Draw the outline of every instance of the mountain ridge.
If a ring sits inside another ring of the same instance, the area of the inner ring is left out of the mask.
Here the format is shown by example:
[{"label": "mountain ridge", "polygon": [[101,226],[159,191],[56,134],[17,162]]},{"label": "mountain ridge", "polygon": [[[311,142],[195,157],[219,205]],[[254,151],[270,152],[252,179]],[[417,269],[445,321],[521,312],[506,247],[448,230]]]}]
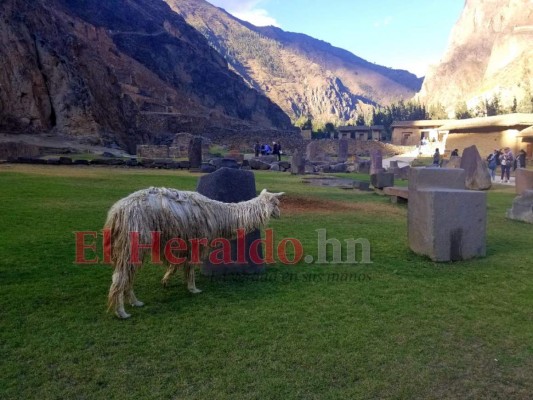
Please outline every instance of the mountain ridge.
[{"label": "mountain ridge", "polygon": [[430,105],[440,103],[451,116],[457,107],[463,102],[471,109],[479,109],[484,101],[492,101],[495,97],[500,104],[510,110],[525,112],[532,112],[533,90],[533,35],[533,3],[529,0],[466,0],[461,16],[451,31],[448,44],[440,63],[430,68],[424,80],[418,99]]},{"label": "mountain ridge", "polygon": [[210,47],[204,38],[163,2],[147,2],[139,0],[106,1],[40,0],[30,3],[19,0],[9,0],[0,4],[0,54],[4,67],[0,72],[0,129],[10,132],[44,132],[53,131],[79,137],[97,143],[115,144],[133,150],[136,144],[154,141],[158,135],[179,132],[185,127],[193,133],[230,132],[257,129],[291,130],[291,122],[281,109],[267,98],[245,85],[237,74],[230,71],[226,61]]},{"label": "mountain ridge", "polygon": [[250,86],[259,90],[280,106],[294,121],[300,118],[306,119],[311,115],[315,121],[344,123],[349,121],[354,122],[358,114],[368,110],[375,104],[385,105],[401,99],[407,100],[417,92],[421,84],[421,79],[406,71],[389,69],[369,62],[343,49],[337,48],[328,43],[304,34],[287,32],[275,27],[257,27],[233,16],[223,9],[214,6],[203,0],[165,0],[174,11],[182,15],[186,21],[204,35],[212,46],[225,57],[229,64]]}]

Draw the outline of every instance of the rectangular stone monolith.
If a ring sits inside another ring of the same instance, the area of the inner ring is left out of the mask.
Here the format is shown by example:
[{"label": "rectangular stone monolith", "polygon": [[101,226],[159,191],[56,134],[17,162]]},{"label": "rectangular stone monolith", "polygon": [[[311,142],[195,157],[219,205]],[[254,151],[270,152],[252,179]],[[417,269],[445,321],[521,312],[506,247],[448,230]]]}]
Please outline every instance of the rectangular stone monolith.
[{"label": "rectangular stone monolith", "polygon": [[382,153],[380,150],[376,150],[371,153],[371,158],[370,175],[376,174],[384,171],[383,165],[382,162],[383,158],[382,157]]},{"label": "rectangular stone monolith", "polygon": [[378,172],[380,173],[371,174],[371,182],[372,186],[379,189],[384,189],[382,188],[394,186],[394,175],[393,173],[383,172]]},{"label": "rectangular stone monolith", "polygon": [[301,175],[305,174],[305,160],[301,151],[297,149],[293,152],[293,154],[291,160],[291,173]]},{"label": "rectangular stone monolith", "polygon": [[[252,199],[256,196],[255,176],[251,171],[247,171],[236,169],[223,167],[207,175],[202,176],[199,180],[197,187],[197,191],[208,198],[228,203],[236,203]],[[253,242],[261,239],[260,231],[258,229],[246,234],[244,238],[231,240],[231,263],[214,264],[208,259],[203,261],[201,272],[205,275],[211,276],[218,275],[247,274],[255,274],[265,272],[265,265],[262,263],[256,263],[250,255],[250,250]],[[262,246],[256,246],[258,258],[263,259]],[[245,262],[240,262],[239,251],[244,252]]]},{"label": "rectangular stone monolith", "polygon": [[517,194],[520,195],[527,190],[533,190],[533,170],[527,170],[523,168],[518,168],[515,172],[515,189]]},{"label": "rectangular stone monolith", "polygon": [[465,190],[465,173],[463,169],[412,168],[410,172],[408,201],[408,239],[410,248],[417,254],[426,255],[434,261],[441,262],[466,260],[471,258],[486,256],[486,223],[487,217],[486,192]]},{"label": "rectangular stone monolith", "polygon": [[346,161],[348,157],[348,153],[349,147],[348,140],[344,139],[340,139],[338,143],[338,153],[337,160],[340,164],[341,161],[342,163]]},{"label": "rectangular stone monolith", "polygon": [[190,141],[188,151],[188,156],[190,164],[190,168],[197,169],[201,167],[202,161],[202,138],[197,136],[198,137],[193,137]]}]

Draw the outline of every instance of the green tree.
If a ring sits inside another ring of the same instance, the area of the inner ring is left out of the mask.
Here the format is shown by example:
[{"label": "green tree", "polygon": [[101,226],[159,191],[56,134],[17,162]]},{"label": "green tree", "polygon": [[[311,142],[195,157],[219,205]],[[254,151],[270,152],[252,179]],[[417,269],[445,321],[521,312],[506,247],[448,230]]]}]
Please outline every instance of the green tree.
[{"label": "green tree", "polygon": [[486,99],[485,102],[485,115],[487,116],[491,116],[500,115],[504,113],[503,107],[501,106],[500,95],[496,93],[495,93],[492,98],[493,99]]},{"label": "green tree", "polygon": [[358,114],[356,121],[356,125],[359,126],[364,126],[365,124],[365,119],[364,114],[360,113],[361,114]]},{"label": "green tree", "polygon": [[327,122],[324,127],[325,134],[326,133],[327,133],[329,137],[334,137],[336,133],[336,129],[334,124],[330,122]]},{"label": "green tree", "polygon": [[455,110],[455,118],[458,119],[465,119],[472,118],[472,114],[470,110],[468,108],[466,102],[462,101],[462,102],[457,103]]},{"label": "green tree", "polygon": [[436,103],[431,105],[428,110],[429,117],[434,120],[437,119],[444,119],[448,118],[448,115],[443,105],[439,102]]}]

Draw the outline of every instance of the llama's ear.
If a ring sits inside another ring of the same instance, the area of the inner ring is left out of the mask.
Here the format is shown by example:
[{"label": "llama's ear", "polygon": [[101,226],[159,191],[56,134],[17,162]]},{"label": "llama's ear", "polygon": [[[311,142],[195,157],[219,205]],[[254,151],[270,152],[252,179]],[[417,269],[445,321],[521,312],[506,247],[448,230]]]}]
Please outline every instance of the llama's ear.
[{"label": "llama's ear", "polygon": [[272,194],[276,197],[280,197],[284,195],[286,193],[284,192],[281,192],[277,193]]},{"label": "llama's ear", "polygon": [[262,190],[260,194],[261,195],[265,195],[263,194],[267,193],[267,189],[266,188]]}]

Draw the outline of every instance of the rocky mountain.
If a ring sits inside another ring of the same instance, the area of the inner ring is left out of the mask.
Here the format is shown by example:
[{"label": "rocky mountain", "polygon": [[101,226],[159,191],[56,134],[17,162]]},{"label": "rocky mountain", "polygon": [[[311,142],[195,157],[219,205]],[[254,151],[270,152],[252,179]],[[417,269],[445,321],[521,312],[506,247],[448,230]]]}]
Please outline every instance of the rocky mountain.
[{"label": "rocky mountain", "polygon": [[295,120],[311,115],[316,122],[342,122],[355,119],[362,108],[377,104],[384,105],[400,99],[410,99],[420,88],[421,80],[407,71],[390,69],[369,62],[349,52],[303,34],[292,33],[273,27],[258,27],[238,19],[203,0],[165,0],[167,4],[206,37],[208,41],[229,63],[233,70],[239,74],[249,85],[265,94]]},{"label": "rocky mountain", "polygon": [[276,104],[244,83],[240,77],[229,69],[225,59],[213,49],[202,36],[162,1],[130,0],[31,0],[4,0],[0,4],[0,129],[5,132],[56,132],[79,137],[95,143],[117,144],[131,150],[137,143],[154,141],[158,135],[185,130],[194,133],[216,132],[221,134],[259,129],[291,129],[290,119]]},{"label": "rocky mountain", "polygon": [[419,95],[420,100],[429,104],[441,103],[451,114],[459,103],[466,102],[469,108],[474,108],[484,99],[493,99],[496,95],[502,104],[511,109],[515,97],[517,111],[532,112],[533,90],[533,0],[466,0],[463,12],[451,33],[447,49],[440,63],[428,72]]}]

